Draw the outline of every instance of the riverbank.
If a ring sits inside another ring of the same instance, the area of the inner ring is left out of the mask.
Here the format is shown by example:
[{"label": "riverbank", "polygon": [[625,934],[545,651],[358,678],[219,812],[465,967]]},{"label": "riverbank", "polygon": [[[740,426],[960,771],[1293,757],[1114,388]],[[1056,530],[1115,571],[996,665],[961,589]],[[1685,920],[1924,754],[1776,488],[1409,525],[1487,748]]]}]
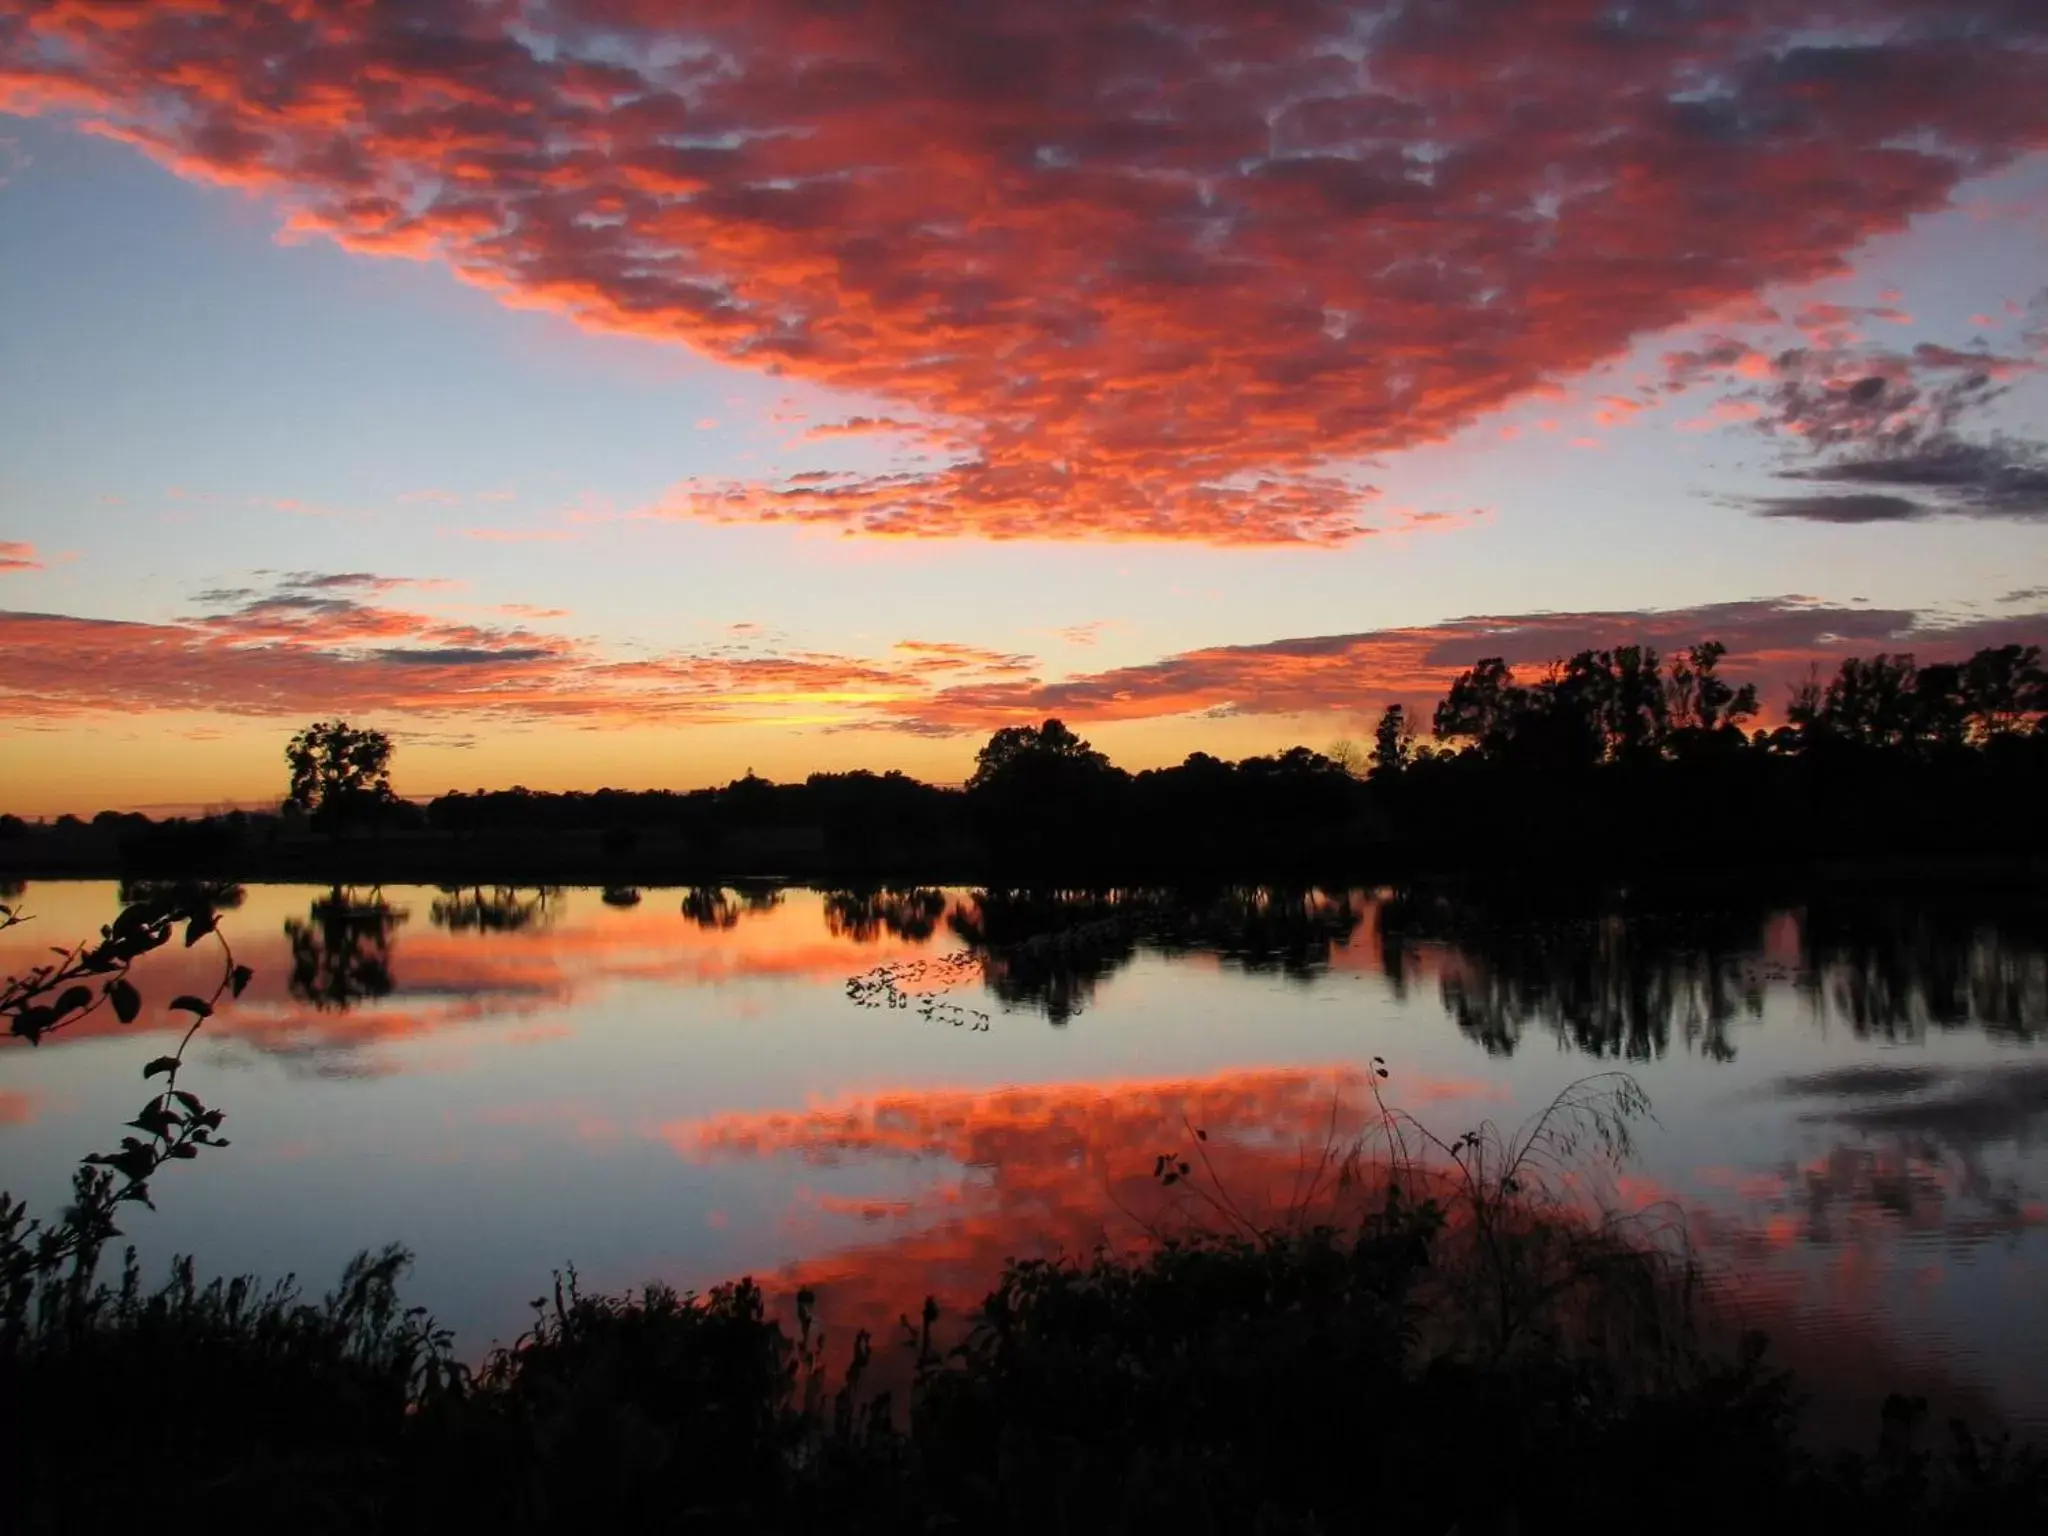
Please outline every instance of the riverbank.
[{"label": "riverbank", "polygon": [[230,832],[199,824],[157,824],[146,834],[111,826],[35,826],[0,842],[0,884],[42,879],[181,879],[197,876],[238,882],[355,885],[669,887],[773,882],[828,887],[894,884],[1067,888],[1219,883],[1311,883],[1334,887],[1424,883],[1498,890],[1539,876],[1550,890],[1694,891],[1705,897],[1863,888],[1982,885],[2017,891],[2048,889],[2048,857],[2025,849],[1950,853],[1876,847],[1860,853],[1827,855],[1736,846],[1702,849],[1685,858],[1553,860],[1503,849],[1486,858],[1429,856],[1409,846],[1374,840],[1275,846],[1264,855],[1223,860],[1103,858],[1083,850],[1022,865],[997,858],[973,838],[954,836],[882,850],[835,840],[814,827],[730,835],[711,841],[649,834],[624,844],[595,832],[454,834],[423,829],[344,839],[297,834]]},{"label": "riverbank", "polygon": [[1816,1455],[1799,1440],[1798,1383],[1774,1372],[1758,1342],[1718,1351],[1684,1321],[1681,1275],[1652,1252],[1552,1227],[1513,1221],[1490,1251],[1436,1201],[1387,1198],[1353,1226],[1195,1236],[1137,1257],[1010,1265],[951,1350],[940,1349],[934,1309],[908,1304],[898,1337],[821,1337],[806,1292],[785,1320],[746,1279],[695,1298],[663,1290],[595,1297],[559,1276],[524,1338],[466,1370],[447,1336],[401,1300],[402,1252],[361,1260],[322,1302],[238,1282],[199,1284],[188,1267],[154,1292],[137,1279],[11,1308],[0,1365],[10,1463],[8,1526],[22,1532],[128,1529],[166,1510],[204,1509],[208,1529],[579,1531],[615,1521],[686,1531],[1414,1531],[1606,1530],[1651,1519],[1663,1530],[1719,1530],[1768,1510],[1782,1529],[2037,1531],[2048,1514],[2048,1461],[1965,1433],[1943,1444],[1911,1402],[1889,1404],[1863,1455]]}]

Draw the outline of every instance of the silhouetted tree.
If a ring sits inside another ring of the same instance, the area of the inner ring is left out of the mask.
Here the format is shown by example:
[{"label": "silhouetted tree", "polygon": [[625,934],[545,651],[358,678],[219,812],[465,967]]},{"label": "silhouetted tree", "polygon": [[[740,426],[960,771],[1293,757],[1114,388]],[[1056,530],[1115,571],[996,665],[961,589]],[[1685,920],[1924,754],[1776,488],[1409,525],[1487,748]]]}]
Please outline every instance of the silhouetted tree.
[{"label": "silhouetted tree", "polygon": [[1855,747],[1880,751],[1912,745],[1915,719],[1914,694],[1915,667],[1912,656],[1880,654],[1870,659],[1846,658],[1820,698],[1817,728],[1827,737]]},{"label": "silhouetted tree", "polygon": [[1718,666],[1727,649],[1721,642],[1709,640],[1679,652],[1670,664],[1664,685],[1665,715],[1673,755],[1688,755],[1706,748],[1737,749],[1746,744],[1742,727],[1758,713],[1759,705],[1755,684],[1733,687],[1718,675]]},{"label": "silhouetted tree", "polygon": [[353,728],[346,721],[316,722],[293,736],[285,753],[291,776],[286,804],[309,814],[310,823],[318,830],[338,832],[373,819],[393,798],[388,772],[393,749],[389,736],[379,731]]},{"label": "silhouetted tree", "polygon": [[2013,644],[1980,650],[1963,666],[1963,687],[1972,738],[1982,743],[2007,737],[2023,729],[2029,717],[2048,713],[2048,673],[2043,672],[2040,647]]},{"label": "silhouetted tree", "polygon": [[1433,729],[1438,740],[1467,743],[1483,754],[1498,755],[1506,748],[1518,719],[1527,710],[1527,692],[1516,685],[1513,671],[1501,657],[1483,658],[1456,679],[1434,712]]},{"label": "silhouetted tree", "polygon": [[1056,719],[1048,719],[1039,727],[1020,726],[999,729],[977,753],[977,766],[966,787],[971,791],[997,788],[1007,780],[1033,774],[1044,776],[1052,771],[1052,765],[1098,773],[1110,769],[1108,759]]},{"label": "silhouetted tree", "polygon": [[1115,820],[1128,775],[1055,718],[1037,727],[1007,727],[996,732],[977,754],[977,765],[965,788],[997,857],[1007,862],[1034,862],[1056,857],[1068,862],[1099,860],[1122,832]]},{"label": "silhouetted tree", "polygon": [[1403,705],[1397,703],[1386,706],[1375,728],[1370,774],[1374,779],[1388,779],[1397,777],[1407,769],[1414,755],[1415,733]]}]

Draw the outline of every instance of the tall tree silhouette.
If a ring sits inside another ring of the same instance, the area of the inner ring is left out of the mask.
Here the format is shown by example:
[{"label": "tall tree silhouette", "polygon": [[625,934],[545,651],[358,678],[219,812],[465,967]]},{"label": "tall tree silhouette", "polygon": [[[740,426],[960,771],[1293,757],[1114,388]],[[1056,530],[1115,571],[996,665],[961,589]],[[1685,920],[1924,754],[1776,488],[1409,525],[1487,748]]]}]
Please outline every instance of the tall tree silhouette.
[{"label": "tall tree silhouette", "polygon": [[337,833],[370,821],[394,799],[388,775],[393,748],[389,737],[380,731],[353,728],[344,720],[315,722],[294,735],[284,753],[291,773],[286,804],[307,813],[314,828]]},{"label": "tall tree silhouette", "polygon": [[1129,776],[1056,718],[1039,725],[1002,728],[978,751],[976,768],[966,786],[988,840],[1006,862],[1032,864],[1056,857],[1072,863],[1099,855],[1114,830],[1114,820]]}]

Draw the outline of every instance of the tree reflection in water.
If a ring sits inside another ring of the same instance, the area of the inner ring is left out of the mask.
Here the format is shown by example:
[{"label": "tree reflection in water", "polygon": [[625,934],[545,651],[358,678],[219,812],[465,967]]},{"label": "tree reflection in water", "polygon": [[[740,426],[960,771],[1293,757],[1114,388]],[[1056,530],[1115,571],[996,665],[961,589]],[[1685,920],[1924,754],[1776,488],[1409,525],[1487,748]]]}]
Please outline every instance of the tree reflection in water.
[{"label": "tree reflection in water", "polygon": [[1968,906],[1831,897],[1788,909],[1764,901],[1669,907],[1620,902],[1577,909],[1411,893],[1390,897],[1378,907],[1382,970],[1399,991],[1422,968],[1437,972],[1444,1006],[1460,1028],[1492,1054],[1510,1054],[1530,1026],[1590,1055],[1640,1060],[1665,1055],[1673,1041],[1714,1060],[1733,1058],[1732,1024],[1760,1018],[1767,984],[1790,980],[1819,1019],[1845,1022],[1858,1037],[1917,1040],[1929,1029],[1976,1027],[1995,1035],[2032,1040],[2048,1025],[2048,936],[2038,904],[1980,898]]},{"label": "tree reflection in water", "polygon": [[1445,1009],[1460,1030],[1492,1055],[1511,1055],[1529,1027],[1543,1028],[1559,1041],[1591,1056],[1640,1060],[1663,1056],[1675,1032],[1687,1048],[1715,1060],[1733,1059],[1732,1023],[1761,1017],[1765,985],[1762,913],[1714,909],[1676,912],[1600,909],[1579,913],[1445,898],[1424,892],[1390,895],[1378,907],[1381,969],[1400,995],[1417,970],[1435,969]]},{"label": "tree reflection in water", "polygon": [[726,888],[714,886],[701,886],[688,889],[682,898],[680,908],[682,915],[700,929],[715,930],[731,929],[738,924],[741,914],[740,906]]},{"label": "tree reflection in water", "polygon": [[501,886],[442,887],[430,907],[430,922],[451,933],[517,933],[546,928],[553,920],[561,887],[543,886],[528,888]]},{"label": "tree reflection in water", "polygon": [[290,996],[323,1011],[342,1011],[389,996],[395,987],[391,962],[392,934],[408,919],[409,913],[388,903],[377,889],[360,896],[352,888],[337,886],[311,904],[306,920],[287,918],[283,929],[291,950]]},{"label": "tree reflection in water", "polygon": [[1092,892],[978,891],[949,914],[949,926],[981,960],[982,980],[1005,1005],[1041,1007],[1054,1024],[1063,1025],[1092,1003],[1098,984],[1131,963],[1142,949],[1169,955],[1199,950],[1216,954],[1247,971],[1275,971],[1305,981],[1326,970],[1332,950],[1346,944],[1365,919],[1365,906],[1359,894],[1306,888],[1230,887],[1203,893],[1132,889]]},{"label": "tree reflection in water", "polygon": [[1144,954],[1210,953],[1239,968],[1309,981],[1327,970],[1334,952],[1360,944],[1399,997],[1427,977],[1457,1028],[1491,1055],[1510,1056],[1531,1029],[1590,1057],[1642,1061],[1679,1048],[1710,1060],[1734,1059],[1738,1026],[1760,1020],[1770,987],[1792,983],[1819,1017],[1844,1020],[1859,1037],[1915,1038],[1931,1028],[1979,1027],[1998,1035],[2031,1040],[2048,1028],[2048,929],[2039,906],[1980,900],[1968,907],[1841,898],[1789,906],[1763,899],[1661,904],[1624,898],[1575,902],[1550,891],[1517,898],[1415,889],[1374,894],[1303,887],[1231,887],[1204,892],[1128,888],[1091,891],[980,889],[946,906],[943,892],[913,888],[827,892],[824,917],[833,935],[863,941],[930,938],[941,915],[988,990],[1009,1007],[1037,1009],[1061,1026],[1090,1007],[1101,984]]},{"label": "tree reflection in water", "polygon": [[1974,1026],[2008,1039],[2033,1040],[2048,1029],[2048,924],[2040,907],[1999,908],[1918,899],[1838,909],[1815,905],[1803,913],[1800,988],[1816,1007],[1847,1021],[1859,1036],[1879,1036],[1889,1041],[1921,1039],[1930,1027],[1943,1030]]},{"label": "tree reflection in water", "polygon": [[854,888],[830,890],[823,894],[823,915],[829,933],[861,943],[872,943],[885,935],[909,942],[922,942],[934,936],[949,904],[945,893],[937,888],[888,886],[877,888]]}]

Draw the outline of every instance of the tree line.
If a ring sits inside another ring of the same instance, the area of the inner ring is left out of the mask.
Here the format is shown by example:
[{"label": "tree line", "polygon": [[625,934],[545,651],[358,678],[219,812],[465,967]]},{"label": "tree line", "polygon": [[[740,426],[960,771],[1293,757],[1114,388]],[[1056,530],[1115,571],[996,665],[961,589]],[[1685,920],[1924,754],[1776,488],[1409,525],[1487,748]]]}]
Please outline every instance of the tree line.
[{"label": "tree line", "polygon": [[[2037,791],[2048,765],[2048,676],[2038,647],[2009,644],[1926,665],[1900,653],[1848,659],[1792,688],[1777,722],[1763,726],[1756,688],[1725,676],[1726,647],[1710,640],[1665,655],[1645,644],[1589,649],[1523,674],[1500,658],[1480,659],[1455,678],[1425,724],[1394,703],[1379,716],[1368,753],[1298,747],[1230,762],[1199,751],[1173,767],[1128,772],[1058,719],[996,730],[961,788],[926,784],[897,771],[821,773],[784,785],[752,775],[700,791],[456,791],[419,805],[392,794],[390,738],[337,721],[320,721],[292,739],[284,819],[239,816],[169,824],[104,812],[98,823],[121,837],[124,860],[180,865],[216,859],[259,870],[297,837],[357,865],[377,856],[380,873],[428,878],[475,863],[547,877],[665,881],[718,873],[1078,880],[1204,874],[1311,876],[1538,862],[1551,872],[1630,865],[1679,868],[1819,857],[2037,855],[2048,850],[2048,810]],[[0,818],[1,867],[30,829]]]}]

